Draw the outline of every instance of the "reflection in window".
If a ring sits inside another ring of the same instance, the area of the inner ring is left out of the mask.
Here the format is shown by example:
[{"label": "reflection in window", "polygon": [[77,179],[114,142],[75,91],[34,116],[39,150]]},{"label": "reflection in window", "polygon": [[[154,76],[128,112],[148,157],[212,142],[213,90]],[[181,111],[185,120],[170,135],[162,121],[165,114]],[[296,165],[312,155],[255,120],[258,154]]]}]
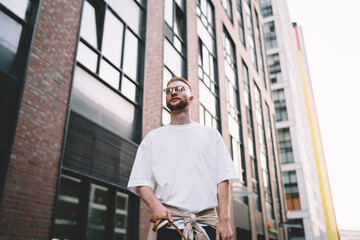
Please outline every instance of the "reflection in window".
[{"label": "reflection in window", "polygon": [[280,148],[280,155],[281,163],[283,164],[292,163],[294,162],[293,151],[291,146],[286,147]]},{"label": "reflection in window", "polygon": [[126,239],[126,235],[127,231],[126,232],[127,224],[128,202],[128,195],[120,192],[117,192],[116,208],[115,219],[115,228],[114,233],[115,231],[115,238],[113,239]]},{"label": "reflection in window", "polygon": [[56,203],[55,216],[55,220],[52,233],[53,238],[58,239],[78,239],[80,238],[78,234],[80,225],[80,195],[81,183],[80,179],[64,175],[61,175],[59,192],[57,198]]},{"label": "reflection in window", "polygon": [[197,30],[199,37],[199,46],[198,73],[199,81],[200,121],[202,124],[216,128],[220,130],[219,114],[218,81],[216,73],[217,69],[216,50],[216,44],[214,20],[214,10],[209,0],[197,1]]},{"label": "reflection in window", "polygon": [[232,22],[232,1],[230,0],[221,0],[221,2],[225,11]]},{"label": "reflection in window", "polygon": [[305,240],[305,235],[304,228],[303,219],[299,218],[301,219],[288,219],[287,223],[292,224],[300,225],[302,227],[300,228],[292,228],[288,229],[288,233],[289,239],[304,240]]},{"label": "reflection in window", "polygon": [[248,32],[247,41],[249,46],[250,56],[252,62],[256,68],[257,70],[258,68],[257,58],[256,49],[255,38],[254,33],[253,20],[251,6],[251,1],[249,0],[245,0],[244,11],[245,9],[246,17],[246,21]]},{"label": "reflection in window", "polygon": [[0,69],[12,75],[12,74],[17,75],[15,70],[17,66],[16,60],[17,51],[18,53],[20,39],[23,28],[21,24],[18,23],[4,13],[0,11],[0,56]]},{"label": "reflection in window", "polygon": [[31,9],[32,5],[30,0],[18,0],[14,1],[10,0],[0,0],[0,4],[2,4],[8,9],[14,13],[19,17],[25,20],[26,21],[28,21],[30,9]]},{"label": "reflection in window", "polygon": [[262,48],[263,42],[263,38],[261,37],[260,28],[259,18],[257,13],[255,9],[254,12],[255,10],[256,28],[255,34],[258,41],[260,53],[259,63],[260,67],[260,68],[262,72],[263,81],[265,88],[267,87],[265,71],[264,61],[263,46]]},{"label": "reflection in window", "polygon": [[268,67],[270,76],[271,83],[276,83],[284,81],[282,79],[280,60],[280,58],[278,53],[275,54],[269,55],[267,58]]},{"label": "reflection in window", "polygon": [[290,171],[286,172],[283,172],[283,181],[285,189],[286,198],[287,206],[287,210],[291,211],[294,210],[301,210],[301,206],[300,202],[299,193],[297,182],[296,172],[294,171]]},{"label": "reflection in window", "polygon": [[[172,76],[176,76],[186,78],[186,43],[185,38],[186,34],[185,15],[184,9],[185,9],[185,0],[165,0],[164,5],[164,23],[165,27],[164,50],[164,58],[163,81],[163,87],[165,88],[167,83],[171,78]],[[165,95],[163,95],[163,103],[162,120],[162,124],[168,124],[170,121],[170,110],[166,107]]]},{"label": "reflection in window", "polygon": [[107,197],[108,193],[108,189],[104,187],[95,184],[91,184],[90,189],[89,204],[88,215],[87,228],[86,239],[94,240],[101,239],[106,239],[106,233],[105,229],[107,221],[107,209],[108,201]]},{"label": "reflection in window", "polygon": [[285,98],[284,89],[278,89],[272,91],[272,97],[274,102],[276,115],[276,121],[284,121],[288,120],[288,116],[286,107],[286,103]]},{"label": "reflection in window", "polygon": [[239,83],[238,85],[237,68],[235,46],[226,29],[223,34],[224,47],[225,65],[226,90],[227,94],[227,101],[228,121],[229,131],[231,139],[232,149],[232,155],[234,163],[238,170],[241,174],[241,180],[243,184],[246,184],[246,176],[245,169],[244,152],[243,145],[242,128],[241,121],[240,104]]},{"label": "reflection in window", "polygon": [[255,104],[256,118],[258,129],[258,135],[260,150],[260,160],[263,176],[265,196],[266,206],[267,217],[274,219],[274,213],[272,201],[272,195],[270,183],[269,167],[267,147],[267,143],[266,138],[264,126],[264,120],[262,106],[261,94],[259,89],[256,85],[255,88],[254,94],[255,100]]},{"label": "reflection in window", "polygon": [[243,11],[242,4],[242,0],[237,0],[237,18],[239,26],[239,34],[240,40],[244,46],[246,46],[245,41],[244,24]]},{"label": "reflection in window", "polygon": [[272,3],[270,2],[273,0],[260,0],[261,13],[264,18],[269,16],[273,15],[272,7]]},{"label": "reflection in window", "polygon": [[[104,3],[94,2],[93,4],[87,1],[84,2],[82,18],[81,22],[80,41],[78,49],[77,60],[83,66],[101,78],[105,82],[114,89],[122,93],[124,97],[131,96],[138,96],[139,80],[138,67],[140,63],[139,58],[141,50],[140,46],[140,42],[142,38],[138,22],[143,14],[138,5],[132,0],[127,0],[122,2],[122,7],[115,1],[109,1],[109,5],[99,6]],[[120,87],[127,84],[120,83],[126,76],[126,80],[132,81],[135,88],[127,88],[121,89]],[[138,98],[128,98],[133,102],[137,102]],[[108,6],[112,6],[111,10]],[[123,92],[126,90],[131,92]]]},{"label": "reflection in window", "polygon": [[277,46],[277,40],[276,36],[275,25],[273,21],[272,21],[264,24],[264,33],[265,43],[266,49],[270,49],[278,47]]}]

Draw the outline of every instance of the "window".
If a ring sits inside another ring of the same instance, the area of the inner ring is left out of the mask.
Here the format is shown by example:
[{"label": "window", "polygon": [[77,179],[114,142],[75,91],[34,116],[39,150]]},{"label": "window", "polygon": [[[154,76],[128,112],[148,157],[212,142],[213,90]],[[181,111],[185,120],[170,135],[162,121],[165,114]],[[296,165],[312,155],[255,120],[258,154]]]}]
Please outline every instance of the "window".
[{"label": "window", "polygon": [[228,119],[229,133],[230,133],[232,150],[231,151],[233,160],[238,170],[241,174],[241,182],[246,185],[246,179],[245,164],[243,144],[242,129],[241,120],[240,105],[239,84],[238,86],[237,68],[235,46],[227,31],[224,29],[223,39],[224,43],[225,69],[227,100]]},{"label": "window", "polygon": [[282,77],[281,70],[280,58],[278,53],[270,55],[267,58],[268,67],[270,76],[271,83],[278,83],[283,81]]},{"label": "window", "polygon": [[265,18],[266,17],[273,15],[272,6],[271,0],[260,0],[260,4],[262,16]]},{"label": "window", "polygon": [[232,0],[221,0],[221,2],[225,11],[232,22]]},{"label": "window", "polygon": [[291,146],[287,147],[280,148],[280,155],[281,163],[283,164],[292,163],[294,162],[293,151]]},{"label": "window", "polygon": [[279,142],[280,144],[284,143],[291,142],[290,129],[288,128],[281,128],[283,129],[278,129],[278,134]]},{"label": "window", "polygon": [[200,123],[216,128],[220,131],[219,106],[217,70],[216,47],[215,27],[214,20],[214,10],[210,2],[206,0],[206,1],[197,1],[197,24],[199,39],[199,51],[198,68],[199,86],[200,116]]},{"label": "window", "polygon": [[52,239],[127,239],[132,239],[129,219],[130,209],[132,204],[137,203],[137,200],[130,201],[130,195],[115,187],[96,182],[88,178],[67,174],[61,174],[60,187],[56,201],[55,214],[55,219],[52,230]]},{"label": "window", "polygon": [[288,211],[297,210],[301,210],[300,202],[299,193],[297,182],[296,173],[295,171],[290,171],[286,172],[283,172],[283,179],[285,190],[287,206]]},{"label": "window", "polygon": [[239,34],[240,40],[245,48],[246,45],[245,41],[244,24],[243,11],[242,4],[242,0],[237,0],[237,16],[239,28]]},{"label": "window", "polygon": [[290,224],[295,224],[299,226],[300,227],[294,228],[290,228],[288,229],[289,235],[288,235],[290,240],[305,240],[305,234],[304,230],[303,219],[288,219],[287,223],[288,222]]},{"label": "window", "polygon": [[266,49],[270,49],[278,47],[277,46],[277,40],[276,36],[275,25],[273,21],[272,21],[264,24],[264,33],[265,43]]},{"label": "window", "polygon": [[[185,0],[165,0],[164,13],[164,25],[165,29],[164,44],[164,58],[163,81],[163,87],[165,88],[167,83],[172,76],[176,76],[186,78],[186,38],[185,40],[186,33]],[[170,123],[170,111],[166,105],[165,96],[163,96],[162,122],[164,125]]]},{"label": "window", "polygon": [[256,52],[256,48],[254,32],[253,22],[251,6],[251,1],[249,0],[245,0],[246,4],[244,6],[245,11],[246,15],[246,22],[248,30],[248,32],[247,41],[249,46],[250,56],[252,62],[256,68],[257,70],[258,68],[257,57]]},{"label": "window", "polygon": [[255,100],[255,104],[256,118],[258,129],[258,136],[260,148],[260,162],[262,170],[264,185],[265,197],[265,201],[267,217],[274,219],[274,213],[272,201],[271,183],[270,179],[268,158],[267,145],[266,137],[264,127],[264,119],[263,115],[262,106],[261,93],[259,88],[255,84],[254,94]]},{"label": "window", "polygon": [[144,40],[143,19],[145,9],[138,3],[133,0],[127,0],[120,2],[114,0],[100,1],[90,0],[84,2],[80,30],[80,38],[77,55],[77,65],[75,69],[74,82],[71,99],[72,110],[79,113],[97,123],[120,135],[124,136],[132,140],[137,141],[141,138],[141,132],[137,131],[141,118],[134,118],[140,111],[140,107],[139,102],[142,79],[140,79],[143,65]]},{"label": "window", "polygon": [[272,97],[275,105],[276,117],[276,121],[284,121],[288,120],[288,116],[287,111],[285,97],[284,89],[279,89],[277,90],[273,90],[272,93]]},{"label": "window", "polygon": [[255,34],[257,37],[259,46],[260,54],[259,62],[260,68],[262,72],[263,82],[266,89],[267,87],[267,85],[265,73],[264,59],[263,50],[262,44],[263,44],[262,40],[263,38],[261,37],[260,28],[259,18],[257,13],[255,10],[256,28]]}]

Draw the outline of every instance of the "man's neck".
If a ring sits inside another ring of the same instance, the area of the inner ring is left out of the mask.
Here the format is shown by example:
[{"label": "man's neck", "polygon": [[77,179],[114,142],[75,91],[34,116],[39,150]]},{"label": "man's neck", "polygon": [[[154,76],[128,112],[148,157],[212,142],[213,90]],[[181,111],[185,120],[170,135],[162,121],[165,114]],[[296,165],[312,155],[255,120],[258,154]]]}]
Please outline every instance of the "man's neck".
[{"label": "man's neck", "polygon": [[191,123],[192,121],[190,117],[189,109],[185,109],[187,110],[179,111],[171,111],[171,123],[170,121],[169,125],[182,125]]}]

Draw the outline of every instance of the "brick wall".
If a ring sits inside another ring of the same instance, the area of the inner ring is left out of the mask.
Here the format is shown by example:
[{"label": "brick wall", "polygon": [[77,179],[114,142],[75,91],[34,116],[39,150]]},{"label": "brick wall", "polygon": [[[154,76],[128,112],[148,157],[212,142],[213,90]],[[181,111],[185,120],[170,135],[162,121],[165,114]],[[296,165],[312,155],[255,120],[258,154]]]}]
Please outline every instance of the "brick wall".
[{"label": "brick wall", "polygon": [[58,174],[58,170],[64,133],[74,57],[77,40],[78,29],[80,20],[81,0],[73,1],[60,1],[42,0],[40,10],[24,90],[10,162],[0,212],[0,239],[48,239],[50,231],[52,214]]}]

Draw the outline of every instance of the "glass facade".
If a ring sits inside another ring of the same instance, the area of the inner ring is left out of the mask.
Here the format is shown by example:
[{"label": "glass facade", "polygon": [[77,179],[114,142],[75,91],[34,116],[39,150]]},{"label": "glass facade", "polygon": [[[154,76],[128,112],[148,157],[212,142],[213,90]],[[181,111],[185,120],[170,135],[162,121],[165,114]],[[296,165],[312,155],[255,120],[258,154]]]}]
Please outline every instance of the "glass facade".
[{"label": "glass facade", "polygon": [[216,46],[214,10],[209,0],[197,1],[197,30],[199,38],[199,53],[198,64],[199,90],[199,94],[200,110],[199,108],[200,123],[209,126],[216,128],[220,131],[220,119],[218,85],[217,69]]},{"label": "glass facade", "polygon": [[258,70],[258,66],[256,50],[255,37],[254,27],[253,22],[252,11],[251,4],[251,0],[245,0],[245,4],[244,7],[246,19],[246,24],[248,32],[247,40],[249,48],[250,53],[250,57],[251,61],[254,65],[257,70]]},{"label": "glass facade", "polygon": [[52,239],[97,239],[128,239],[128,232],[127,228],[128,222],[129,195],[121,190],[105,184],[100,184],[85,177],[76,176],[69,174],[61,174],[60,186],[56,202],[55,216],[55,220],[52,232]]},{"label": "glass facade", "polygon": [[258,128],[258,136],[260,148],[260,153],[259,151],[260,159],[260,163],[262,171],[264,184],[265,198],[265,202],[267,217],[274,219],[274,211],[272,201],[271,183],[270,179],[269,168],[269,163],[266,138],[264,126],[264,120],[262,106],[261,94],[259,89],[256,85],[254,92],[255,102],[256,120]]},{"label": "glass facade", "polygon": [[232,1],[230,0],[221,0],[222,5],[224,9],[231,21],[232,21],[233,17],[232,12]]},{"label": "glass facade", "polygon": [[[186,1],[182,0],[164,0],[164,29],[165,33],[164,40],[164,54],[163,85],[163,89],[166,88],[167,82],[174,76],[186,78],[186,30],[185,5]],[[168,124],[170,121],[170,111],[166,105],[165,96],[163,96],[162,125]]]},{"label": "glass facade", "polygon": [[246,46],[245,38],[244,25],[244,20],[243,13],[242,0],[237,0],[237,17],[239,28],[239,36],[240,40],[242,43],[245,48]]},{"label": "glass facade", "polygon": [[236,59],[235,46],[232,40],[229,35],[225,29],[223,36],[224,45],[225,65],[225,71],[227,99],[228,123],[229,131],[231,139],[231,147],[232,157],[236,167],[241,175],[241,182],[246,185],[246,179],[245,164],[242,133],[241,117],[240,108],[240,98],[237,73],[237,66]]}]

